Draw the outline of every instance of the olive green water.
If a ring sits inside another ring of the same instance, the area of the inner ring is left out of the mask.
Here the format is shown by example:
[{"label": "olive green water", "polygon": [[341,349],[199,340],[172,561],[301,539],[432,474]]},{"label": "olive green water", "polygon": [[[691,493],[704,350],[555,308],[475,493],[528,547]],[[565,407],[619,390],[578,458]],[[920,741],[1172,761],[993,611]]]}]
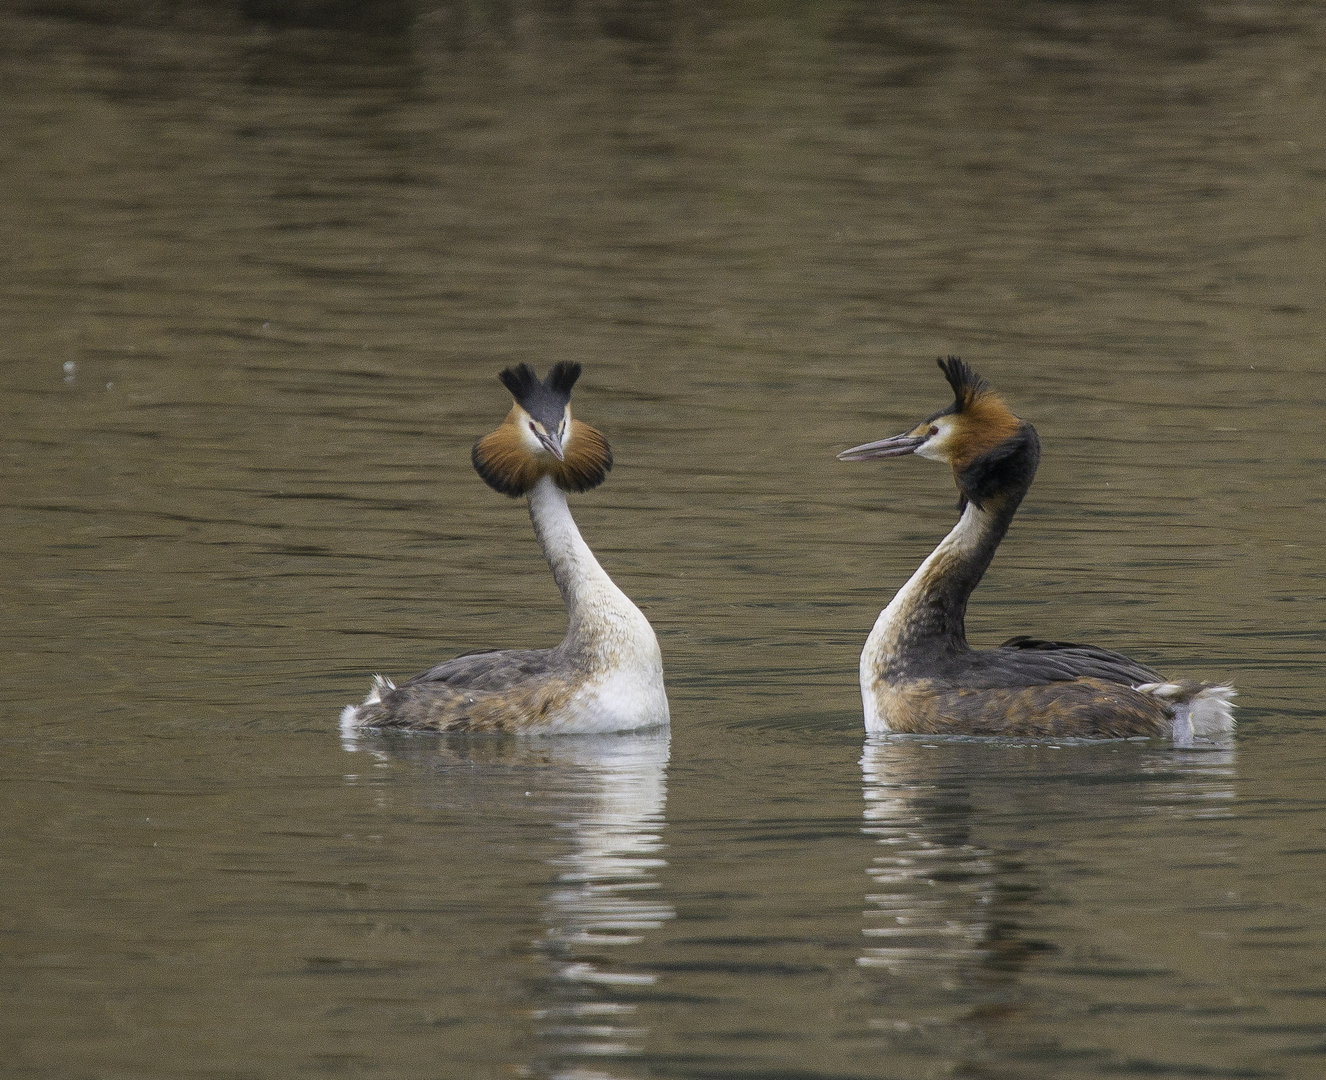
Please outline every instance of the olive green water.
[{"label": "olive green water", "polygon": [[[755,1078],[1316,1078],[1326,1073],[1326,572],[1326,359],[1326,15],[1299,4],[362,5],[356,26],[317,27],[319,6],[32,2],[0,12],[1,691],[0,1070],[12,1077]],[[1042,472],[968,617],[975,642],[1026,632],[1122,648],[1168,673],[1233,680],[1242,706],[1235,749],[864,741],[855,662],[873,617],[954,520],[952,479],[920,459],[845,466],[835,451],[901,430],[946,403],[935,354],[969,359],[1042,434]],[[618,463],[605,487],[573,501],[585,537],[658,629],[668,671],[672,733],[560,740],[341,738],[336,715],[379,671],[404,676],[466,648],[554,643],[565,619],[522,508],[486,489],[468,466],[468,446],[506,413],[501,366],[582,360],[576,411],[612,439]]]}]

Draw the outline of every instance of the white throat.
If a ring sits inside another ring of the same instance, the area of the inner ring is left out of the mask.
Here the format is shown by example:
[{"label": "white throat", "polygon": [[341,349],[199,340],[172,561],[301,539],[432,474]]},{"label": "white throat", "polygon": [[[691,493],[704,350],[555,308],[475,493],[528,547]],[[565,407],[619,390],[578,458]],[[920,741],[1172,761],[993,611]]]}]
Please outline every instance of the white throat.
[{"label": "white throat", "polygon": [[885,670],[891,657],[896,654],[905,632],[909,616],[931,584],[931,580],[951,558],[968,556],[980,543],[988,515],[969,502],[958,522],[907,581],[877,618],[860,656],[859,677],[868,732],[889,730],[886,718],[882,717],[875,688],[880,672]]},{"label": "white throat", "polygon": [[644,615],[607,575],[584,540],[570,512],[564,492],[546,475],[529,491],[529,512],[539,541],[567,607],[569,626],[563,646],[599,670],[642,666],[658,670],[661,680],[661,656],[654,632]]}]

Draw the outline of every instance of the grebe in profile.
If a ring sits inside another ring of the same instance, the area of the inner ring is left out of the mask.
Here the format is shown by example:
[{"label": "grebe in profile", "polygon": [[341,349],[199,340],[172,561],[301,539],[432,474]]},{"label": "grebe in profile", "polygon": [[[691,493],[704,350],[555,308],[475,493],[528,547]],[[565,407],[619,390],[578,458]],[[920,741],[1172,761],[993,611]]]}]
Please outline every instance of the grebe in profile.
[{"label": "grebe in profile", "polygon": [[526,363],[504,370],[499,377],[515,399],[505,423],[475,444],[471,458],[476,471],[494,489],[513,498],[528,495],[530,519],[568,610],[568,631],[556,648],[473,652],[448,660],[398,686],[378,675],[365,702],[342,711],[342,728],[399,728],[448,732],[490,732],[591,733],[635,730],[669,723],[659,644],[647,619],[603,570],[573,522],[564,492],[586,492],[602,483],[613,463],[610,449],[601,432],[571,417],[570,393],[582,370],[579,363],[558,362],[542,382]]},{"label": "grebe in profile", "polygon": [[960,495],[960,520],[878,617],[860,658],[860,678],[867,732],[1109,738],[1145,736],[1171,737],[1175,746],[1192,746],[1196,740],[1220,741],[1233,731],[1232,687],[1168,681],[1152,669],[1115,652],[1091,646],[1014,637],[992,650],[973,650],[966,641],[964,619],[968,598],[988,567],[1034,477],[1039,459],[1039,440],[1032,425],[1014,416],[995,392],[964,362],[951,356],[938,362],[955,394],[955,401],[905,434],[851,448],[837,456],[844,461],[861,461],[915,454],[951,465]]}]

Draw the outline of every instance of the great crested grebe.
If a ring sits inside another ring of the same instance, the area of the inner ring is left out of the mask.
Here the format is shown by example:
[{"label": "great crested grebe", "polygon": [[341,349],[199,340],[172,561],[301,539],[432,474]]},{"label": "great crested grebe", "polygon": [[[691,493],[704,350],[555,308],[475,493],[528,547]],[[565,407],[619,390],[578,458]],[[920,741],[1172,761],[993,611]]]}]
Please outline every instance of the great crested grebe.
[{"label": "great crested grebe", "polygon": [[568,631],[555,648],[475,652],[461,655],[397,685],[379,674],[365,702],[342,711],[342,728],[398,728],[447,732],[528,732],[573,734],[624,731],[664,725],[670,721],[659,646],[649,621],[607,575],[583,539],[569,511],[564,491],[584,492],[601,484],[612,465],[611,450],[601,432],[571,417],[570,393],[582,370],[579,363],[558,362],[542,382],[526,363],[502,371],[499,377],[515,400],[503,425],[474,444],[473,467],[490,487],[513,498],[528,495],[530,519],[568,611]]},{"label": "great crested grebe", "polygon": [[938,360],[955,396],[954,402],[906,433],[843,451],[839,460],[863,461],[915,454],[951,465],[960,495],[960,520],[879,615],[860,658],[860,679],[867,732],[1107,738],[1147,736],[1172,738],[1175,747],[1227,738],[1233,729],[1233,688],[1190,681],[1169,682],[1152,669],[1115,652],[1092,646],[1015,637],[990,650],[973,650],[966,641],[964,619],[968,598],[983,576],[1033,480],[1039,460],[1039,440],[1032,425],[1014,416],[987,383],[959,358]]}]

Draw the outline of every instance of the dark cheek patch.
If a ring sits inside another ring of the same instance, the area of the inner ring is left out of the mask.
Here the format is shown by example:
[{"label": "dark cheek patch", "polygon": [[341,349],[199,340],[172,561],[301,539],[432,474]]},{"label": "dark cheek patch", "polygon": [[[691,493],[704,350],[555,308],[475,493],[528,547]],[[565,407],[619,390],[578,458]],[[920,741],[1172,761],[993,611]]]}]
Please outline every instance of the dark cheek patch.
[{"label": "dark cheek patch", "polygon": [[988,499],[997,502],[1001,496],[1015,490],[1025,490],[1033,480],[1039,461],[1039,443],[1033,428],[1023,424],[1013,435],[960,466],[955,463],[954,472],[959,489],[963,497],[983,510]]}]

